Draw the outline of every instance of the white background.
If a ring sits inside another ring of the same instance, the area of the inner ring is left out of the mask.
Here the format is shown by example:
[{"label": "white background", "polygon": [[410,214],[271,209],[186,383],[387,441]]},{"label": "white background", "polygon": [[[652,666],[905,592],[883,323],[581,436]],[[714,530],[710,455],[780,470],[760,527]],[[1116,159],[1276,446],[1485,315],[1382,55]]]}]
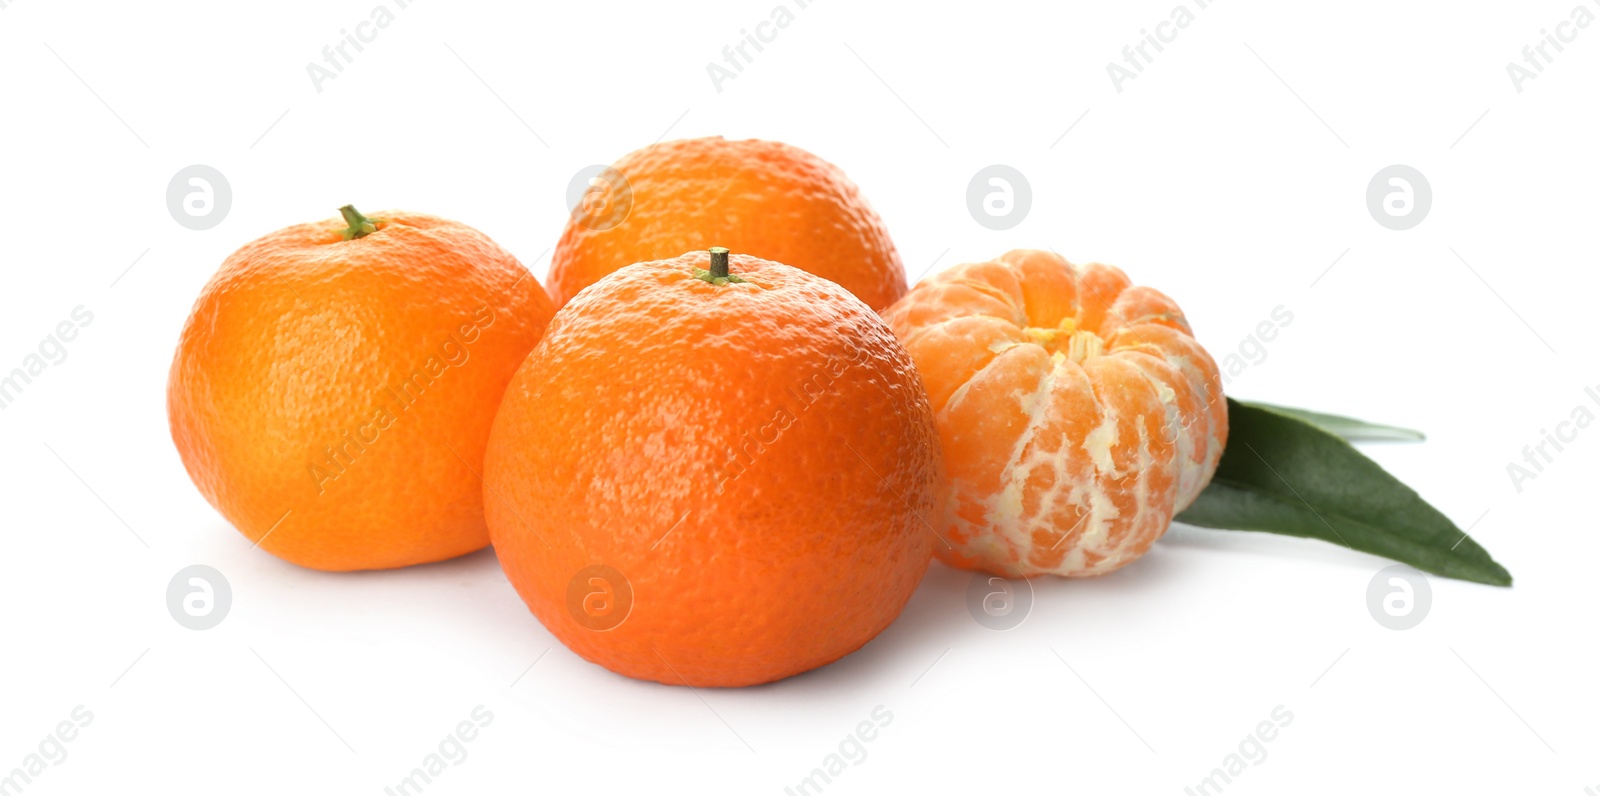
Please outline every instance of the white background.
[{"label": "white background", "polygon": [[[1099,4],[812,4],[719,93],[705,69],[779,2],[490,4],[417,0],[319,94],[305,69],[379,0],[120,3],[0,1],[0,371],[16,367],[79,304],[95,319],[0,417],[1,775],[17,765],[80,704],[95,718],[25,793],[381,793],[401,780],[480,704],[495,718],[426,794],[509,792],[781,793],[795,786],[881,704],[894,718],[825,794],[983,791],[1183,794],[1281,704],[1295,718],[1225,793],[1571,793],[1600,788],[1595,493],[1600,427],[1587,429],[1518,493],[1505,469],[1600,386],[1594,318],[1600,23],[1580,32],[1519,94],[1505,69],[1581,0],[1465,6],[1443,2],[1303,4],[1218,0],[1118,93],[1105,69],[1180,0]],[[1282,304],[1295,319],[1228,388],[1234,394],[1426,429],[1427,443],[1366,449],[1484,544],[1518,579],[1510,590],[1432,578],[1433,609],[1417,629],[1388,631],[1367,613],[1366,585],[1386,562],[1321,542],[1177,527],[1135,566],[1096,581],[1039,580],[1032,615],[1011,632],[985,630],[967,612],[968,575],[936,564],[901,618],[865,649],[827,668],[761,688],[694,691],[626,680],[571,655],[524,609],[488,551],[443,564],[352,576],[306,571],[254,550],[191,487],[168,436],[163,390],[175,340],[200,286],[235,247],[281,226],[331,216],[339,205],[414,209],[463,220],[489,233],[543,279],[573,173],[657,140],[709,135],[784,139],[842,165],[883,214],[911,274],[1029,246],[1113,263],[1177,298],[1219,360]],[[1432,212],[1414,230],[1390,232],[1368,215],[1364,191],[1375,171],[1396,162],[1417,167],[1433,186]],[[195,562],[217,567],[233,585],[233,612],[214,630],[186,631],[166,613],[168,579]],[[993,162],[1021,169],[1035,194],[1025,221],[1002,233],[975,224],[964,205],[968,179]],[[180,167],[215,166],[233,187],[232,211],[214,230],[190,231],[168,216],[165,187]]]}]

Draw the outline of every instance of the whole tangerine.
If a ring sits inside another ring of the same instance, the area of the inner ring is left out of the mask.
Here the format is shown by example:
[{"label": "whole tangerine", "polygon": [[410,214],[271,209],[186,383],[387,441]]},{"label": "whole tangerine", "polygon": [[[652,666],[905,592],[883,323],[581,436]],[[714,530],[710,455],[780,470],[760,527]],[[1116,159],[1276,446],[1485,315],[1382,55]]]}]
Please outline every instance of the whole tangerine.
[{"label": "whole tangerine", "polygon": [[493,413],[513,372],[540,337],[554,309],[543,289],[511,254],[471,227],[425,214],[389,210],[370,219],[347,205],[338,219],[291,226],[250,242],[229,257],[205,287],[184,327],[168,380],[168,413],[173,440],[190,477],[208,501],[258,547],[293,563],[323,571],[390,568],[455,557],[488,545],[479,471]]},{"label": "whole tangerine", "polygon": [[544,626],[580,656],[629,677],[694,686],[741,686],[776,680],[835,661],[870,641],[897,617],[926,570],[935,538],[923,520],[936,500],[938,453],[932,411],[912,361],[876,313],[840,286],[796,268],[716,249],[623,268],[597,282],[561,309],[506,391],[484,456],[487,515],[494,546],[511,583]]},{"label": "whole tangerine", "polygon": [[718,240],[732,250],[797,267],[840,284],[877,311],[886,307],[906,293],[906,272],[885,226],[856,186],[839,168],[803,149],[775,141],[709,138],[668,141],[630,153],[596,178],[572,214],[553,255],[547,283],[558,308],[605,275],[634,263],[666,259],[700,247],[705,240]]}]

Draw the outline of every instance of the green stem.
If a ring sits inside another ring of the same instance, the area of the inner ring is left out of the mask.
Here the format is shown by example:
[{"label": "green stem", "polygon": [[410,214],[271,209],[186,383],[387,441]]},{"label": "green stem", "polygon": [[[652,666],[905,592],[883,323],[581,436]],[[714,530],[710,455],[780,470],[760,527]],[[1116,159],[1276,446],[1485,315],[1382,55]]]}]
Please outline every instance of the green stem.
[{"label": "green stem", "polygon": [[341,232],[345,241],[363,237],[377,230],[376,224],[379,219],[371,219],[365,216],[351,205],[346,205],[338,209],[349,227]]},{"label": "green stem", "polygon": [[714,285],[721,286],[733,283],[741,283],[746,280],[729,272],[730,258],[729,249],[722,247],[710,247],[710,270],[695,268],[692,272],[696,278]]}]

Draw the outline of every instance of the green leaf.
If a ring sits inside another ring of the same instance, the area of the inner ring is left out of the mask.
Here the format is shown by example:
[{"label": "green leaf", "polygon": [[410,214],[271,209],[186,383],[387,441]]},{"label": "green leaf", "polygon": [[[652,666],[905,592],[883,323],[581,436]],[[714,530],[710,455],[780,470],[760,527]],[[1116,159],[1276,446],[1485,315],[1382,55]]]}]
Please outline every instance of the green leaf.
[{"label": "green leaf", "polygon": [[1511,585],[1511,575],[1442,513],[1335,434],[1281,410],[1241,403],[1229,398],[1229,438],[1215,476],[1193,505],[1174,519],[1185,523],[1210,528],[1267,532],[1319,539],[1405,563],[1435,575],[1495,585]]},{"label": "green leaf", "polygon": [[1368,441],[1422,441],[1426,438],[1422,432],[1410,429],[1366,422],[1359,419],[1252,401],[1240,403],[1281,413],[1306,421],[1351,442]]}]

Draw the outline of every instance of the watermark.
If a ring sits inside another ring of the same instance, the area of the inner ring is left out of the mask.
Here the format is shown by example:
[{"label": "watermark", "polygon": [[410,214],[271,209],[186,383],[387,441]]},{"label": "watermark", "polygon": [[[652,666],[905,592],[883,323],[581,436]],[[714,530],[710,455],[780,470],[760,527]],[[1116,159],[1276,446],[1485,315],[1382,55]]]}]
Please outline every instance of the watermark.
[{"label": "watermark", "polygon": [[573,223],[598,231],[606,231],[622,224],[631,212],[633,201],[631,184],[625,176],[610,166],[596,164],[585,167],[574,174],[567,187],[566,200]]},{"label": "watermark", "polygon": [[[1541,37],[1536,44],[1524,46],[1521,51],[1523,64],[1512,61],[1507,63],[1506,70],[1516,94],[1522,93],[1526,82],[1537,78],[1555,60],[1555,56],[1565,51],[1565,45],[1573,42],[1581,31],[1587,28],[1595,19],[1595,13],[1583,4],[1572,7],[1569,18],[1556,23],[1554,32],[1546,28],[1540,30]],[[1600,0],[1591,0],[1599,8]]]},{"label": "watermark", "polygon": [[[1137,44],[1124,46],[1121,51],[1123,64],[1112,60],[1106,64],[1106,71],[1116,93],[1121,94],[1126,82],[1137,78],[1155,59],[1156,55],[1164,51],[1166,45],[1172,43],[1182,31],[1195,21],[1197,13],[1189,8],[1189,4],[1179,4],[1171,9],[1167,19],[1156,24],[1153,32],[1146,28],[1140,29],[1140,38]],[[1196,10],[1203,11],[1212,5],[1210,0],[1190,0]]]},{"label": "watermark", "polygon": [[967,207],[972,218],[983,227],[997,231],[1010,229],[1021,223],[1026,217],[1031,207],[1031,185],[1020,171],[1010,166],[995,163],[980,170],[969,181],[966,194]]},{"label": "watermark", "polygon": [[[724,46],[721,51],[722,64],[713,61],[706,63],[706,71],[715,91],[720,94],[726,82],[736,79],[754,61],[755,55],[764,51],[766,45],[773,43],[782,31],[796,20],[798,11],[805,11],[815,0],[791,0],[795,10],[791,11],[788,4],[780,3],[771,9],[766,19],[754,25],[754,30],[741,28],[738,43]],[[748,52],[753,47],[755,54]]]},{"label": "watermark", "polygon": [[867,744],[876,739],[881,729],[887,727],[894,719],[893,713],[880,704],[874,707],[870,714],[870,721],[864,719],[839,743],[836,750],[826,755],[819,766],[814,769],[796,785],[784,787],[785,796],[814,796],[821,793],[837,777],[843,774],[850,766],[859,765],[868,758]]},{"label": "watermark", "polygon": [[1277,339],[1281,331],[1293,322],[1295,314],[1284,305],[1278,305],[1271,310],[1268,319],[1263,320],[1228,353],[1223,357],[1219,368],[1222,381],[1225,386],[1230,385],[1232,381],[1249,368],[1264,363],[1269,357],[1268,345]]},{"label": "watermark", "polygon": [[1401,564],[1395,564],[1378,571],[1370,581],[1366,593],[1368,611],[1377,623],[1390,630],[1406,630],[1416,627],[1425,619],[1431,608],[1431,586],[1426,576],[1414,568]]},{"label": "watermark", "polygon": [[[372,8],[367,18],[356,24],[353,31],[347,28],[341,29],[338,43],[322,47],[322,63],[313,61],[306,63],[306,71],[316,92],[322,93],[326,82],[336,80],[355,59],[356,55],[364,52],[365,46],[374,42],[382,31],[386,30],[397,18],[396,11],[391,11],[387,4],[379,4]],[[410,7],[416,0],[389,0],[398,11],[403,11]]]},{"label": "watermark", "polygon": [[209,566],[196,564],[184,568],[177,572],[169,582],[166,592],[166,603],[170,614],[179,625],[192,630],[208,630],[220,624],[230,611],[232,599],[231,586],[221,572]]},{"label": "watermark", "polygon": [[223,174],[211,166],[195,164],[179,170],[170,180],[166,192],[166,201],[170,216],[180,225],[191,230],[202,231],[216,227],[225,219],[231,208],[231,186]]},{"label": "watermark", "polygon": [[569,582],[567,592],[567,605],[569,613],[580,626],[599,632],[609,631],[621,625],[630,616],[633,605],[633,591],[630,582],[621,572],[607,565],[595,564],[580,570]]},{"label": "watermark", "polygon": [[37,346],[36,351],[26,354],[20,365],[7,373],[0,374],[0,411],[14,403],[33,381],[45,373],[49,367],[59,365],[65,362],[69,355],[67,344],[76,340],[81,330],[92,323],[94,316],[84,305],[78,305],[71,310],[69,318],[58,323]]},{"label": "watermark", "polygon": [[492,723],[495,715],[483,705],[477,705],[471,710],[470,721],[463,720],[437,744],[435,751],[429,752],[418,766],[396,784],[384,788],[385,796],[403,796],[421,794],[425,788],[452,766],[460,766],[468,757],[468,745],[477,739],[481,730]]},{"label": "watermark", "polygon": [[1281,704],[1272,709],[1269,719],[1258,723],[1255,728],[1240,741],[1236,751],[1228,753],[1219,765],[1195,785],[1183,788],[1185,796],[1203,796],[1221,794],[1225,788],[1252,766],[1258,766],[1268,760],[1268,745],[1279,737],[1281,731],[1292,723],[1295,715]]},{"label": "watermark", "polygon": [[966,593],[966,600],[969,613],[978,624],[991,630],[1002,631],[1013,629],[1020,625],[1030,614],[1035,595],[1029,578],[1007,578],[978,571],[970,580]]},{"label": "watermark", "polygon": [[[1523,462],[1510,461],[1505,468],[1517,494],[1521,494],[1527,481],[1536,480],[1554,460],[1556,455],[1565,451],[1567,445],[1576,441],[1580,433],[1596,420],[1596,415],[1586,404],[1580,403],[1571,410],[1567,419],[1556,423],[1553,431],[1543,428],[1539,430],[1540,438],[1537,443],[1523,446]],[[1585,387],[1585,395],[1596,407],[1600,407],[1600,390],[1595,386]]]},{"label": "watermark", "polygon": [[485,305],[477,310],[471,322],[462,323],[436,346],[436,352],[397,384],[378,390],[376,401],[365,421],[345,430],[337,442],[322,448],[321,455],[308,464],[308,473],[320,497],[371,447],[376,445],[386,431],[430,389],[449,372],[466,364],[470,358],[469,348],[495,320],[494,311]]},{"label": "watermark", "polygon": [[1372,178],[1366,190],[1366,202],[1370,214],[1377,223],[1388,229],[1398,231],[1408,230],[1423,222],[1431,207],[1431,188],[1429,182],[1421,172],[1411,166],[1396,164],[1380,169]]},{"label": "watermark", "polygon": [[69,720],[60,721],[39,743],[36,751],[28,753],[23,759],[20,765],[14,768],[0,780],[0,793],[9,796],[20,794],[51,766],[58,766],[68,758],[67,745],[77,738],[81,730],[93,722],[94,715],[82,705],[77,705],[70,711]]}]

